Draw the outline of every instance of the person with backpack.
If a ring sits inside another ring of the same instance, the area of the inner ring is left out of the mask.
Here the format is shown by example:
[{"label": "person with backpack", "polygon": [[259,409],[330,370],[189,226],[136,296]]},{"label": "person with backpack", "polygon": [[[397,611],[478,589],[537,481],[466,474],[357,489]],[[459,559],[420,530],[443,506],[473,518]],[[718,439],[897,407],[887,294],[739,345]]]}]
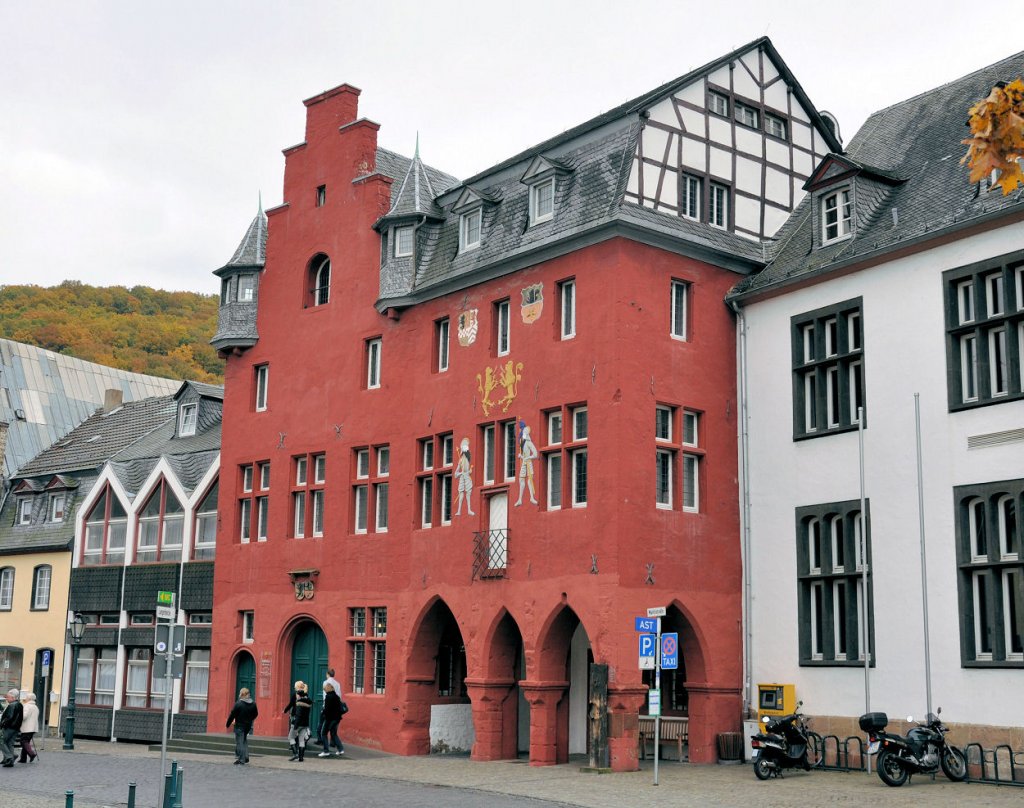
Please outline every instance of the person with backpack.
[{"label": "person with backpack", "polygon": [[324,749],[318,756],[323,758],[332,756],[330,749],[332,744],[336,750],[333,757],[342,757],[344,753],[344,748],[338,733],[338,728],[343,715],[348,711],[348,707],[340,697],[331,683],[325,682],[323,686],[324,692],[324,705],[322,715],[325,729],[325,744]]},{"label": "person with backpack", "polygon": [[248,688],[241,688],[239,696],[228,717],[226,727],[230,728],[234,722],[236,765],[244,765],[249,763],[247,740],[249,734],[252,730],[254,722],[258,715],[258,708],[250,697],[250,692]]}]

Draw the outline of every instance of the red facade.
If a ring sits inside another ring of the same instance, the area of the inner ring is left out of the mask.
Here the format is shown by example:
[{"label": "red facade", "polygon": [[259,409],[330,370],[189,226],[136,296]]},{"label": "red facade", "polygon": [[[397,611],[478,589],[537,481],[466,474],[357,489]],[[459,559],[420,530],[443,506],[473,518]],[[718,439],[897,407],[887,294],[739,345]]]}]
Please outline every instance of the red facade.
[{"label": "red facade", "polygon": [[[405,754],[429,752],[431,704],[471,703],[475,759],[513,758],[527,743],[531,764],[564,762],[583,720],[570,691],[588,686],[573,675],[570,646],[608,667],[612,767],[623,770],[636,767],[636,717],[645,701],[632,619],[652,606],[670,606],[664,630],[680,630],[692,761],[714,761],[716,734],[739,729],[741,705],[741,570],[738,510],[734,320],[723,300],[737,274],[620,235],[405,308],[379,313],[381,237],[372,227],[389,210],[393,179],[375,174],[377,125],[356,119],[357,91],[345,86],[308,101],[306,142],[287,150],[283,205],[269,212],[266,264],[259,281],[256,345],[227,354],[209,726],[225,720],[238,688],[238,667],[254,664],[259,734],[283,734],[297,639],[319,626],[350,709],[342,728],[346,740]],[[538,454],[531,470],[538,504],[518,504],[521,458],[506,480],[504,437],[508,420],[527,424]],[[456,470],[462,438],[468,438],[472,461],[471,507],[443,524],[442,492],[458,497]],[[687,283],[687,339],[670,336],[672,282]],[[656,452],[663,449],[672,468],[671,507],[656,507]],[[575,282],[575,337],[561,339],[560,283]],[[329,301],[318,306],[311,262],[319,254],[331,258]],[[495,561],[494,536],[499,494],[507,494],[507,555]],[[498,356],[496,303],[510,300],[509,353]],[[697,469],[696,511],[683,508],[684,454]],[[549,508],[551,454],[561,455],[561,509]],[[368,343],[380,339],[380,387],[368,390]],[[459,344],[459,316],[477,310],[476,341]],[[439,372],[439,322],[449,318],[449,369]],[[388,484],[387,532],[374,529],[381,482]],[[242,467],[269,461],[269,488],[262,492],[257,464],[251,493]],[[671,439],[656,440],[656,408],[669,408]],[[266,410],[257,411],[256,367],[267,366]],[[323,491],[323,534],[314,538],[315,489]],[[430,478],[432,527],[424,528],[423,481]],[[522,306],[523,290],[541,283],[542,305]],[[489,425],[495,425],[493,484],[485,456]],[[563,439],[554,445],[548,414],[562,411]],[[571,501],[582,494],[578,455],[586,451],[585,507]],[[573,417],[586,409],[586,436],[573,441]],[[387,628],[375,638],[373,609],[387,608]],[[244,642],[242,612],[253,612],[253,639]],[[302,538],[296,538],[296,496],[304,500]],[[424,470],[424,440],[434,441],[433,469]],[[488,392],[487,369],[498,379],[511,367],[512,376]],[[267,497],[265,531],[257,525],[260,495]],[[356,530],[366,485],[366,533]],[[390,451],[386,476],[377,466],[382,446]],[[323,484],[316,482],[313,465],[324,455]],[[251,519],[249,540],[243,543],[240,519]],[[353,666],[362,653],[362,694]],[[482,534],[483,560],[474,555],[476,534]],[[453,437],[450,468],[445,458],[446,435]],[[365,632],[352,618],[365,608]]]}]

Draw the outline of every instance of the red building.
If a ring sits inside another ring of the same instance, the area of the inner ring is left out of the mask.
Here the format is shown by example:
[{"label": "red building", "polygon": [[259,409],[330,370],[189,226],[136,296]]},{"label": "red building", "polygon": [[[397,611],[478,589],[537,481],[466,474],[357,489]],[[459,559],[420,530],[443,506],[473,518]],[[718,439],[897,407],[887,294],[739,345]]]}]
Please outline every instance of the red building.
[{"label": "red building", "polygon": [[284,204],[257,217],[231,262],[217,273],[223,281],[220,328],[213,342],[226,357],[221,496],[210,697],[211,727],[224,720],[239,686],[249,684],[261,706],[259,734],[285,734],[282,707],[296,678],[318,687],[330,662],[351,708],[342,726],[346,740],[406,754],[471,746],[475,759],[509,758],[526,751],[534,765],[553,764],[587,748],[588,662],[607,665],[611,765],[635,769],[637,714],[644,711],[647,683],[638,668],[633,618],[652,606],[668,606],[663,630],[680,632],[682,667],[662,679],[665,713],[689,716],[690,760],[714,761],[716,733],[739,729],[742,706],[741,558],[738,507],[734,319],[722,299],[739,277],[762,266],[762,242],[791,208],[816,155],[838,144],[768,41],[763,39],[462,182],[377,146],[378,125],[357,116],[358,90],[344,85],[307,100],[306,139],[285,152]]}]

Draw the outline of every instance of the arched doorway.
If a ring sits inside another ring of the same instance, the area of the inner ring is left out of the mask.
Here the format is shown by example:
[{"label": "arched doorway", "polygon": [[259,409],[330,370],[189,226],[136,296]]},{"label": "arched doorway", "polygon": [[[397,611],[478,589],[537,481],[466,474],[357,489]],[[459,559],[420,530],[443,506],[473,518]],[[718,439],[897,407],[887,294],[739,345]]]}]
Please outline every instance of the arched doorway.
[{"label": "arched doorway", "polygon": [[319,626],[310,620],[299,625],[295,632],[292,647],[291,677],[287,684],[289,693],[295,681],[300,680],[307,684],[309,694],[313,702],[310,724],[313,733],[318,725],[322,704],[321,685],[326,676],[328,661],[328,645],[325,635]]},{"label": "arched doorway", "polygon": [[252,655],[246,651],[242,651],[237,655],[236,662],[236,671],[234,697],[235,699],[242,688],[248,688],[254,699],[256,695],[256,670],[255,661]]},{"label": "arched doorway", "polygon": [[523,639],[517,623],[508,612],[503,610],[496,619],[484,641],[482,658],[478,676],[467,681],[468,689],[473,701],[473,712],[476,741],[472,751],[472,759],[481,760],[516,759],[520,753],[528,753],[530,740],[530,710],[519,684],[525,677],[525,659]]}]

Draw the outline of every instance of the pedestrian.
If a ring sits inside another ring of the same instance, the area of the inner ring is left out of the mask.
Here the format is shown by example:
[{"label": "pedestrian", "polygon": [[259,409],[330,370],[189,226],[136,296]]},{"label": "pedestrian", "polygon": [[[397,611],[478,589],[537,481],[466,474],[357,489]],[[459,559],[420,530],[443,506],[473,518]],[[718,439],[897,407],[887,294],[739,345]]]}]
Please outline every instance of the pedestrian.
[{"label": "pedestrian", "polygon": [[249,762],[247,738],[252,730],[254,722],[258,715],[258,709],[250,696],[250,689],[242,687],[239,692],[238,699],[229,714],[226,725],[229,729],[234,722],[236,765],[245,765]]},{"label": "pedestrian", "polygon": [[322,713],[326,728],[326,734],[330,735],[330,740],[318,757],[331,757],[330,745],[334,746],[336,750],[333,756],[338,757],[344,756],[344,747],[339,737],[338,728],[343,715],[348,710],[339,694],[329,682],[324,682],[324,705]]},{"label": "pedestrian", "polygon": [[290,713],[289,731],[288,738],[292,756],[289,760],[303,762],[306,744],[310,736],[310,716],[312,704],[307,691],[307,686],[301,681],[296,680],[290,700],[282,712]]},{"label": "pedestrian", "polygon": [[27,692],[22,699],[23,715],[20,731],[21,754],[19,759],[20,763],[33,762],[38,757],[33,744],[33,736],[39,729],[39,718],[40,712],[36,702],[36,694],[32,692]]},{"label": "pedestrian", "polygon": [[14,759],[14,754],[12,746],[14,739],[19,735],[23,717],[23,706],[19,700],[20,690],[11,688],[6,694],[6,705],[0,717],[0,752],[3,756],[0,764],[4,767],[13,767]]},{"label": "pedestrian", "polygon": [[[320,718],[318,722],[316,744],[323,747],[327,743],[326,732],[326,724],[323,710],[321,710]],[[340,685],[334,677],[335,673],[334,668],[328,668],[326,677],[322,685],[322,692],[326,692],[325,685],[330,684],[336,693],[341,693]],[[324,702],[324,695],[320,696]]]}]

